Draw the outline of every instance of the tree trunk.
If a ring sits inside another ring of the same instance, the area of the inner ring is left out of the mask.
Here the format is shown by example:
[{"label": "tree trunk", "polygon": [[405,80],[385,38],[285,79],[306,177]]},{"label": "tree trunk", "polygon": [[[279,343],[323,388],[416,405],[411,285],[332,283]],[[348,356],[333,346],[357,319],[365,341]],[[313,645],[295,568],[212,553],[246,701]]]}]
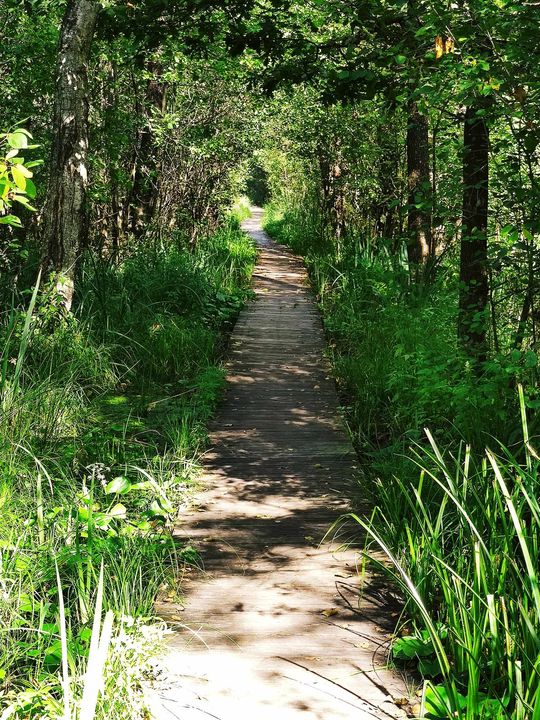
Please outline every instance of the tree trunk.
[{"label": "tree trunk", "polygon": [[57,286],[59,293],[63,296],[66,309],[70,310],[73,297],[75,271],[81,248],[85,245],[88,229],[86,206],[87,183],[88,121],[87,69],[95,26],[100,4],[97,0],[69,0],[62,23],[58,55],[54,113],[54,127],[49,188],[44,217],[43,244],[43,270],[58,272]]},{"label": "tree trunk", "polygon": [[488,194],[489,182],[489,131],[483,116],[478,116],[477,111],[484,108],[479,105],[467,108],[464,127],[463,194],[463,206],[460,260],[460,275],[458,337],[462,345],[473,359],[480,361],[484,360],[487,352],[487,311],[488,299],[487,254]]},{"label": "tree trunk", "polygon": [[157,172],[157,161],[154,134],[151,121],[153,111],[161,115],[165,112],[167,97],[167,89],[165,83],[159,79],[161,68],[159,62],[147,62],[146,69],[155,75],[147,83],[145,102],[146,123],[141,129],[137,138],[135,159],[132,171],[133,183],[129,199],[130,223],[130,230],[137,235],[141,235],[145,230],[152,217],[158,194],[158,189],[156,180]]},{"label": "tree trunk", "polygon": [[344,164],[340,157],[333,164],[332,173],[332,194],[331,221],[332,231],[338,242],[344,237],[346,230],[345,195],[344,194],[344,176],[347,172]]},{"label": "tree trunk", "polygon": [[119,167],[119,159],[116,152],[114,152],[115,144],[108,139],[108,129],[114,121],[114,114],[118,109],[119,103],[117,87],[116,69],[114,63],[110,62],[107,67],[107,79],[105,83],[102,136],[104,146],[109,149],[106,176],[109,182],[111,219],[109,224],[111,235],[111,242],[110,255],[113,262],[117,259],[123,239],[124,223],[123,208],[120,196]]},{"label": "tree trunk", "polygon": [[428,124],[426,116],[419,112],[415,102],[410,102],[407,133],[408,209],[407,225],[408,229],[408,242],[407,247],[409,264],[412,275],[418,280],[420,275],[420,267],[426,264],[429,258],[432,245],[431,234],[432,213],[431,208],[431,190]]}]

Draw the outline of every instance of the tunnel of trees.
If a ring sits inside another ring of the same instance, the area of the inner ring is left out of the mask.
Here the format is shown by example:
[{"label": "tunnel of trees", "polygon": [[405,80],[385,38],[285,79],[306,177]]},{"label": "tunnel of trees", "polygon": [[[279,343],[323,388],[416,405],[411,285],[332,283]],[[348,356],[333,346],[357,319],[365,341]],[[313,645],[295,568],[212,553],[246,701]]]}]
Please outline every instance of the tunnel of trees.
[{"label": "tunnel of trees", "polygon": [[[540,719],[540,495],[538,482],[540,403],[538,368],[540,233],[540,5],[522,0],[340,0],[204,2],[200,0],[2,0],[0,24],[0,592],[0,669],[2,717],[78,717],[78,706],[95,707],[96,717],[144,717],[144,701],[136,689],[148,663],[150,639],[139,631],[162,585],[172,582],[181,564],[197,561],[191,548],[177,548],[168,531],[196,476],[196,466],[223,383],[222,359],[228,334],[248,296],[256,250],[239,228],[251,202],[265,206],[265,229],[305,258],[324,319],[332,366],[374,508],[356,528],[391,555],[387,567],[405,609],[391,655],[424,679],[421,712],[430,717]],[[83,674],[89,655],[101,673],[92,638],[131,633],[129,644],[110,643],[107,680],[98,700]],[[132,618],[129,632],[117,619],[123,615]]]}]

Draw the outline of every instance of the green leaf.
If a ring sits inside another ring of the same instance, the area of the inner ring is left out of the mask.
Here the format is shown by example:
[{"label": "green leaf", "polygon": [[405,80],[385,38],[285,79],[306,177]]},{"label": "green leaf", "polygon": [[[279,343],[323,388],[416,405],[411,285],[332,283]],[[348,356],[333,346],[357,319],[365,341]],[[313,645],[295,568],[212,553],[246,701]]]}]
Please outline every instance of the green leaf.
[{"label": "green leaf", "polygon": [[423,658],[419,661],[418,666],[418,670],[422,676],[427,677],[438,677],[441,673],[441,669],[439,664],[436,659]]},{"label": "green leaf", "polygon": [[108,483],[105,488],[105,494],[123,494],[129,492],[132,488],[132,483],[126,478],[122,476],[118,476]]},{"label": "green leaf", "polygon": [[28,198],[24,195],[23,195],[18,194],[13,197],[13,200],[21,204],[28,209],[32,211],[36,211],[36,208],[30,204]]},{"label": "green leaf", "polygon": [[31,199],[35,199],[36,195],[37,192],[36,187],[32,180],[28,179],[27,178],[26,185],[26,192],[27,196]]},{"label": "green leaf", "polygon": [[28,594],[23,593],[20,595],[19,610],[21,612],[33,612],[35,606],[34,602]]},{"label": "green leaf", "polygon": [[16,130],[16,131],[7,135],[7,141],[10,147],[16,149],[23,149],[28,147],[28,134],[21,130]]},{"label": "green leaf", "polygon": [[25,173],[21,169],[18,165],[13,165],[11,168],[11,173],[13,180],[15,184],[23,193],[26,189],[26,182],[27,182]]},{"label": "green leaf", "polygon": [[133,483],[131,486],[131,490],[149,490],[154,489],[154,484],[149,481],[141,481],[143,482]]},{"label": "green leaf", "polygon": [[16,227],[22,227],[22,224],[20,220],[17,216],[11,214],[4,216],[0,216],[0,224],[4,225],[8,225]]},{"label": "green leaf", "polygon": [[[432,720],[446,720],[450,717],[454,717],[454,713],[459,709],[453,707],[453,703],[447,690],[443,685],[433,686],[428,684],[425,691],[424,697],[424,701],[426,713],[426,717]],[[455,693],[460,708],[466,707],[467,702],[466,698],[458,693]]]},{"label": "green leaf", "polygon": [[151,504],[148,514],[151,517],[165,517],[166,514],[161,506],[157,500],[154,500]]},{"label": "green leaf", "polygon": [[434,648],[431,640],[425,640],[421,638],[413,636],[405,636],[396,640],[392,647],[392,653],[394,658],[407,660],[417,657],[428,657],[435,654]]},{"label": "green leaf", "polygon": [[125,506],[121,503],[117,503],[108,513],[111,517],[117,518],[122,518],[126,516],[127,510]]}]

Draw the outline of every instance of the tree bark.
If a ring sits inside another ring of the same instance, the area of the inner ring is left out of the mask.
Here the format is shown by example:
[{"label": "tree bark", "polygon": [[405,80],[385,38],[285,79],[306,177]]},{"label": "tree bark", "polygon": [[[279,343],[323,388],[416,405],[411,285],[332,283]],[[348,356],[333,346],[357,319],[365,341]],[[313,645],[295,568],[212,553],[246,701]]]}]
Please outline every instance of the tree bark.
[{"label": "tree bark", "polygon": [[432,220],[430,167],[428,124],[426,116],[419,112],[416,102],[412,101],[409,105],[409,112],[407,132],[408,211],[407,221],[408,233],[408,242],[407,247],[409,264],[411,273],[417,280],[420,276],[420,267],[428,262],[432,246],[431,233]]},{"label": "tree bark", "polygon": [[322,200],[322,208],[325,225],[331,229],[333,236],[339,241],[346,233],[346,221],[344,187],[344,176],[347,170],[339,151],[339,143],[336,143],[337,147],[331,146],[331,156],[327,153],[327,148],[320,147],[318,153],[318,159],[321,178]]},{"label": "tree bark", "polygon": [[66,310],[70,310],[73,298],[75,270],[81,249],[85,243],[88,231],[86,204],[88,177],[87,165],[88,147],[88,96],[87,67],[100,3],[96,0],[69,0],[62,23],[57,63],[57,78],[54,111],[54,127],[49,188],[44,217],[43,242],[43,270],[58,272],[57,289],[63,297]]},{"label": "tree bark", "polygon": [[111,218],[110,222],[111,242],[110,255],[113,262],[117,259],[123,239],[124,225],[123,206],[120,198],[119,167],[118,159],[113,149],[116,145],[108,139],[108,129],[119,104],[117,88],[117,81],[115,63],[109,62],[107,68],[107,79],[105,83],[104,94],[103,125],[102,129],[104,145],[109,149],[109,154],[107,166],[107,177],[110,189],[110,202]]},{"label": "tree bark", "polygon": [[463,185],[463,206],[460,257],[460,275],[458,337],[463,347],[474,360],[484,361],[487,350],[487,308],[489,297],[488,289],[487,254],[488,201],[489,179],[489,131],[483,116],[478,115],[478,111],[484,109],[480,104],[467,108],[465,116],[464,134]]},{"label": "tree bark", "polygon": [[167,100],[167,88],[164,82],[160,79],[161,67],[159,63],[153,61],[146,64],[146,69],[154,75],[147,82],[145,101],[146,122],[139,132],[136,145],[135,158],[132,171],[132,187],[129,198],[130,230],[136,235],[141,235],[145,230],[152,217],[157,200],[158,190],[156,181],[157,169],[157,160],[154,133],[152,127],[152,111],[162,115],[165,111]]}]

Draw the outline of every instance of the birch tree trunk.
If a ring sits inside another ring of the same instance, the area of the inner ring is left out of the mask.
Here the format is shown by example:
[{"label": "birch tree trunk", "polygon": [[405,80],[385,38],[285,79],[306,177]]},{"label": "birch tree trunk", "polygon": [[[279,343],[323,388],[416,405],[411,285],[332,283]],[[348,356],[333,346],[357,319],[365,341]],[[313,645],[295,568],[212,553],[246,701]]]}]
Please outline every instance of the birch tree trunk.
[{"label": "birch tree trunk", "polygon": [[67,310],[71,309],[74,287],[75,272],[81,249],[85,246],[88,230],[86,204],[88,177],[87,163],[88,149],[88,96],[87,67],[100,3],[96,0],[69,0],[62,23],[57,62],[57,80],[55,95],[53,141],[47,204],[44,213],[43,244],[43,270],[57,274],[57,287]]}]

